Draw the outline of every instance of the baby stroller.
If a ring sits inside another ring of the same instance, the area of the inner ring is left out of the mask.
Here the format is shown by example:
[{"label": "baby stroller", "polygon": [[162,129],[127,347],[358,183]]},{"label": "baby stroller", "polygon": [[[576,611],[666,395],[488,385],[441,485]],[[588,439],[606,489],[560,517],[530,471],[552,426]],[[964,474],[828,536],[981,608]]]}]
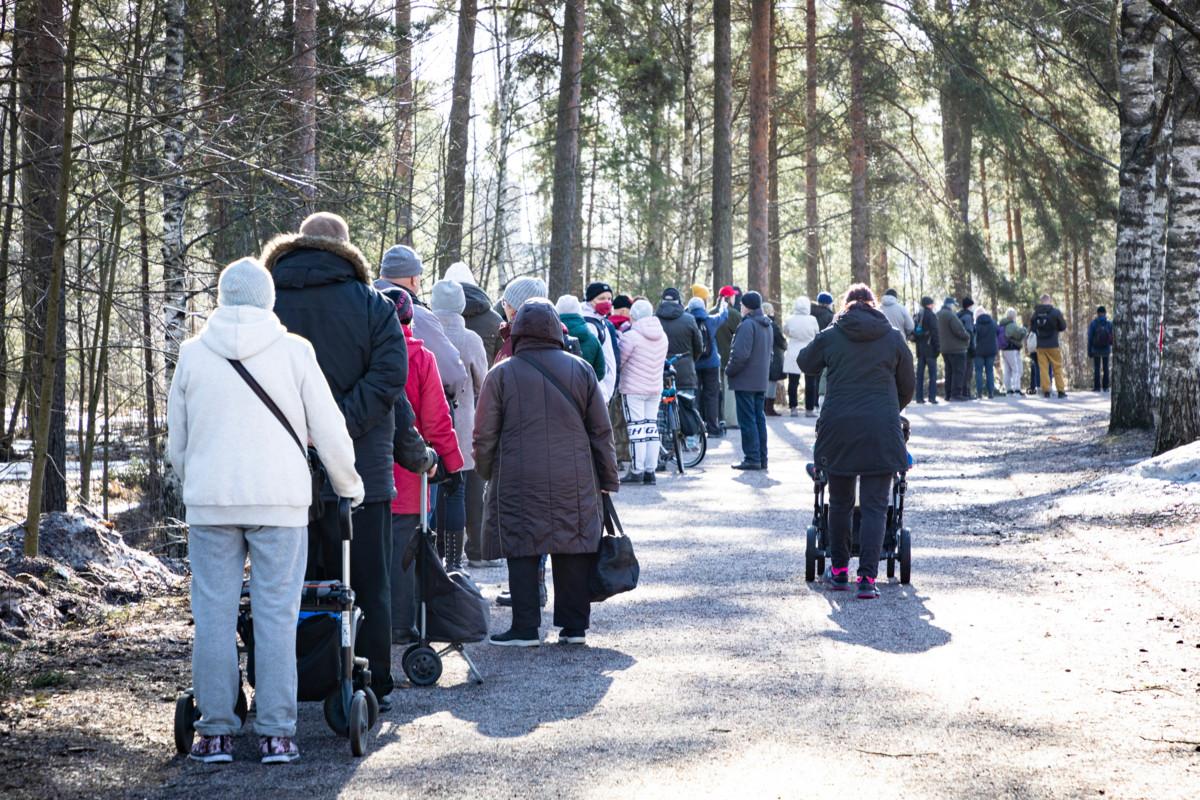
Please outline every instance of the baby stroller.
[{"label": "baby stroller", "polygon": [[[338,507],[342,553],[341,580],[304,581],[296,641],[297,657],[298,699],[302,701],[323,701],[325,720],[334,732],[349,739],[352,753],[357,758],[366,754],[369,733],[377,723],[379,714],[378,700],[370,687],[371,677],[367,659],[354,656],[354,646],[363,612],[355,606],[355,596],[350,581],[350,543],[353,535],[350,500],[342,498]],[[198,715],[193,690],[189,688],[176,702],[174,743],[181,754],[190,750],[194,734],[194,723]],[[246,668],[249,685],[255,685],[252,603],[248,586],[244,583],[237,627],[247,657]],[[239,688],[238,713],[244,724],[246,716],[246,694]]]},{"label": "baby stroller", "polygon": [[[895,576],[897,561],[900,567],[899,576],[901,584],[909,584],[911,575],[911,531],[903,525],[904,502],[907,486],[905,470],[893,474],[891,497],[886,517],[884,541],[881,551],[881,560],[887,559],[886,574],[889,579]],[[829,506],[825,496],[828,479],[824,472],[810,462],[806,467],[814,486],[814,510],[812,522],[807,529],[805,556],[805,581],[812,582],[825,571],[826,560],[831,558],[831,542],[829,526]],[[852,559],[860,556],[860,535],[861,511],[857,505],[853,511],[850,549]],[[907,418],[901,417],[904,442],[909,440],[910,427]],[[909,456],[909,467],[913,463]]]},{"label": "baby stroller", "polygon": [[[407,647],[402,656],[402,668],[413,686],[434,686],[442,674],[442,656],[452,652],[458,653],[468,665],[469,675],[476,684],[483,684],[483,676],[465,650],[464,644],[482,641],[488,637],[490,622],[490,606],[469,576],[457,571],[447,573],[438,552],[435,537],[429,527],[428,496],[428,477],[424,472],[421,476],[420,521],[416,533],[410,541],[402,562],[405,569],[413,563],[418,597],[417,607],[419,640]],[[432,646],[434,642],[446,644],[440,650]]]}]

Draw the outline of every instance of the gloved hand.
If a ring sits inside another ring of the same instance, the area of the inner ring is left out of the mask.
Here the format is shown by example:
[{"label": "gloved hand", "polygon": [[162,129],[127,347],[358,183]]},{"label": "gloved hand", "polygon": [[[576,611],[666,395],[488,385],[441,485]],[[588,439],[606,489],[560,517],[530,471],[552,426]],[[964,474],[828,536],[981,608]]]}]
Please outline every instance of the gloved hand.
[{"label": "gloved hand", "polygon": [[446,478],[444,486],[444,491],[449,495],[454,494],[461,486],[463,482],[463,476],[461,472],[449,473]]},{"label": "gloved hand", "polygon": [[439,458],[436,452],[433,448],[425,447],[425,456],[417,473],[429,473],[437,467],[439,463]]}]

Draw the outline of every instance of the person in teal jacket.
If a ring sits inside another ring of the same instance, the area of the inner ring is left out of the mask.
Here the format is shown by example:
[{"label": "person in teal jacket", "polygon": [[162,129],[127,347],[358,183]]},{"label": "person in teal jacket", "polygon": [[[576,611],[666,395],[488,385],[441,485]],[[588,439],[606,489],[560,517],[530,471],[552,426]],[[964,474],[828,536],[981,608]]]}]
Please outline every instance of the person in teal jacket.
[{"label": "person in teal jacket", "polygon": [[562,322],[567,329],[567,333],[579,341],[583,359],[592,366],[598,381],[604,380],[606,365],[602,347],[592,328],[585,320],[582,314],[582,306],[578,298],[571,295],[563,295],[557,299],[556,309]]}]

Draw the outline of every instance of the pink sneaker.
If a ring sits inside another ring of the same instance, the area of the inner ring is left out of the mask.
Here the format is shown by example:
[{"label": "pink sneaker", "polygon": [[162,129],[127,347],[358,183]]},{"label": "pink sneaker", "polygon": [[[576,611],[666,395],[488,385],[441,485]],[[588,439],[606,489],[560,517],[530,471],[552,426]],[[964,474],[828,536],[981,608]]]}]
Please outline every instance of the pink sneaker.
[{"label": "pink sneaker", "polygon": [[835,591],[846,591],[850,589],[850,584],[848,574],[848,567],[838,568],[833,568],[831,565],[827,570],[824,576],[824,581],[829,588]]},{"label": "pink sneaker", "polygon": [[865,576],[859,576],[857,587],[857,593],[856,597],[859,599],[876,599],[880,596],[875,584],[875,579]]},{"label": "pink sneaker", "polygon": [[287,763],[297,760],[300,756],[298,748],[292,737],[277,737],[259,736],[259,750],[262,764]]},{"label": "pink sneaker", "polygon": [[233,737],[229,735],[201,735],[193,745],[188,757],[189,759],[203,763],[228,763],[233,761]]}]

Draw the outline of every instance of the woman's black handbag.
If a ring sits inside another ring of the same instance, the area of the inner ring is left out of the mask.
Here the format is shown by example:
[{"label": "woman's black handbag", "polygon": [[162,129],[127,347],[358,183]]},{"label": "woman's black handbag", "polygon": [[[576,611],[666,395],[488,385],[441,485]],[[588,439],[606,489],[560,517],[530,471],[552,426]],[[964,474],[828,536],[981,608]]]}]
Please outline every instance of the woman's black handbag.
[{"label": "woman's black handbag", "polygon": [[284,414],[238,359],[227,359],[255,394],[272,413],[290,435],[305,456],[310,473],[311,489],[311,499],[309,513],[309,522],[322,517],[324,508],[321,497],[322,489],[326,479],[326,473],[315,448],[305,446]]},{"label": "woman's black handbag", "polygon": [[592,602],[601,602],[613,596],[636,588],[639,579],[640,569],[631,541],[625,534],[612,502],[610,495],[603,494],[604,529],[596,556],[593,562],[589,579],[589,589]]}]

